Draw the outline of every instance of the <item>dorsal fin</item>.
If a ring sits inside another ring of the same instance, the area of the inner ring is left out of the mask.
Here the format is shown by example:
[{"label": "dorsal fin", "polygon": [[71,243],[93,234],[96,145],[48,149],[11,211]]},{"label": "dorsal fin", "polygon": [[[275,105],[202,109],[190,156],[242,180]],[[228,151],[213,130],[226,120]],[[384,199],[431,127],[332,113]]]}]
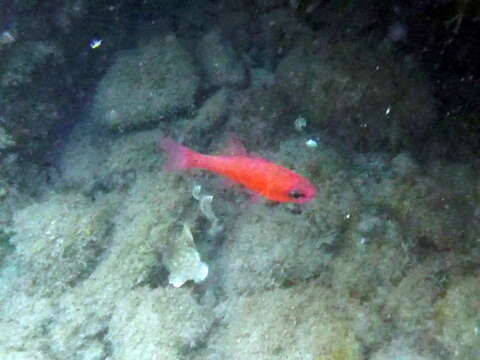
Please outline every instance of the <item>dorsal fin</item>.
[{"label": "dorsal fin", "polygon": [[231,135],[228,140],[227,145],[221,152],[222,155],[229,156],[247,156],[248,154],[239,137],[237,136]]}]

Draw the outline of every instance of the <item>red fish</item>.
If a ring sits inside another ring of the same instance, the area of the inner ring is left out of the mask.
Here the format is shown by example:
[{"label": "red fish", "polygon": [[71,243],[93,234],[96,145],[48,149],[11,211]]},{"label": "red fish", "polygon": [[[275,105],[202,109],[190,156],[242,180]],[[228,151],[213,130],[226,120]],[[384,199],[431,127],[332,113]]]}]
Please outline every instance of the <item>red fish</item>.
[{"label": "red fish", "polygon": [[160,143],[160,147],[168,153],[169,157],[166,166],[167,170],[204,169],[221,175],[233,181],[242,185],[254,193],[274,201],[281,202],[306,203],[314,199],[317,191],[314,185],[304,177],[291,170],[260,157],[249,156],[241,144],[236,144],[235,149],[231,150],[229,155],[207,155],[199,153],[184,146],[169,138],[163,138]]}]

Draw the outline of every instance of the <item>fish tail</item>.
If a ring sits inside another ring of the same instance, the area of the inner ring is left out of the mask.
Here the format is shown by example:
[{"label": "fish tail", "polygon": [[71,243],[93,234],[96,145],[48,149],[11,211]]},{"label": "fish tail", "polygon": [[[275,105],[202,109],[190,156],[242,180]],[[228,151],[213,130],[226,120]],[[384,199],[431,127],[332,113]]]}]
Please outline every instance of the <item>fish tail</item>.
[{"label": "fish tail", "polygon": [[168,154],[168,159],[165,168],[168,171],[173,171],[189,169],[195,167],[195,158],[197,154],[196,152],[181,144],[168,137],[166,137],[161,139],[159,146]]}]

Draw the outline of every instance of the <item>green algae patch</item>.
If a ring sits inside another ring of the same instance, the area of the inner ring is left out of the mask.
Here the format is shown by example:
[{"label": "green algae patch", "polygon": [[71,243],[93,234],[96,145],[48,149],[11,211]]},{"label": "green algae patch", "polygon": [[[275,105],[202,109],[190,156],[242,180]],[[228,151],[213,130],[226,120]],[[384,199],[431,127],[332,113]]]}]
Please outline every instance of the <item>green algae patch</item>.
[{"label": "green algae patch", "polygon": [[357,335],[364,326],[362,319],[364,311],[353,302],[339,301],[330,295],[328,289],[314,284],[307,284],[285,289],[279,289],[231,299],[222,304],[224,321],[229,325],[219,330],[213,335],[209,346],[224,354],[225,358],[234,359],[281,360],[279,359],[298,360],[310,359],[315,360],[364,360],[363,346]]},{"label": "green algae patch", "polygon": [[111,225],[109,207],[97,206],[81,195],[70,195],[52,194],[47,201],[33,204],[15,213],[13,221],[15,233],[10,242],[16,247],[15,255],[19,261],[21,270],[35,286],[37,290],[50,293],[64,290],[87,278],[95,269],[101,258],[101,254],[106,250],[110,242],[110,233]]},{"label": "green algae patch", "polygon": [[[328,341],[331,344],[325,348],[319,350],[320,354],[317,355],[316,360],[360,360],[364,359],[362,352],[362,348],[352,332],[340,323],[336,324],[331,322],[330,326],[332,326],[331,332],[327,335]],[[324,343],[325,339],[320,342]]]},{"label": "green algae patch", "polygon": [[142,287],[131,292],[119,301],[110,322],[107,338],[114,348],[111,359],[149,359],[178,360],[184,358],[180,355],[194,350],[199,344],[203,342],[212,324],[211,312],[197,302],[188,289],[163,288],[153,289]]},{"label": "green algae patch", "polygon": [[439,327],[437,336],[442,343],[445,344],[452,354],[452,359],[476,359],[480,353],[480,280],[478,274],[464,278],[460,278],[452,282],[452,286],[448,288],[444,298],[438,304],[436,308],[436,317]]}]

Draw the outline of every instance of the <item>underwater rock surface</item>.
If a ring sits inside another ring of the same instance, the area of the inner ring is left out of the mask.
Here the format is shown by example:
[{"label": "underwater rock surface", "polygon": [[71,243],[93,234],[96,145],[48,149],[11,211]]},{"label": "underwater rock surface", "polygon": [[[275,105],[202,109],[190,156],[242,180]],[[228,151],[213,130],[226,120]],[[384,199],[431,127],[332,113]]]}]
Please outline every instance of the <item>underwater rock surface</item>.
[{"label": "underwater rock surface", "polygon": [[92,116],[98,120],[100,124],[108,129],[120,131],[130,128],[138,128],[155,122],[180,112],[194,109],[194,99],[199,83],[199,78],[193,63],[193,58],[174,34],[170,33],[150,40],[136,49],[119,54],[115,63],[101,80],[97,89]]},{"label": "underwater rock surface", "polygon": [[[448,32],[444,17],[416,18],[422,10],[376,3],[259,0],[249,1],[200,1],[112,2],[81,0],[60,5],[40,2],[4,1],[0,7],[0,141],[0,360],[83,360],[273,360],[478,360],[480,356],[479,306],[480,290],[480,167],[476,157],[458,159],[436,131],[453,119],[461,119],[463,107],[447,115],[447,104],[439,101],[442,88],[460,84],[454,76],[440,84],[430,79],[437,62],[427,76],[421,65],[430,48],[415,51],[414,26],[438,23]],[[162,169],[167,156],[158,150],[158,141],[167,135],[203,153],[217,155],[233,137],[244,142],[250,156],[262,156],[306,176],[319,189],[315,200],[306,206],[265,202],[207,172],[169,173]],[[466,107],[478,104],[465,94],[475,94],[476,75],[472,72],[458,88]],[[476,112],[469,113],[469,122],[458,121],[475,140]],[[474,49],[467,47],[450,58],[454,62]],[[406,32],[392,37],[392,24]],[[474,21],[467,14],[460,28]]]}]

